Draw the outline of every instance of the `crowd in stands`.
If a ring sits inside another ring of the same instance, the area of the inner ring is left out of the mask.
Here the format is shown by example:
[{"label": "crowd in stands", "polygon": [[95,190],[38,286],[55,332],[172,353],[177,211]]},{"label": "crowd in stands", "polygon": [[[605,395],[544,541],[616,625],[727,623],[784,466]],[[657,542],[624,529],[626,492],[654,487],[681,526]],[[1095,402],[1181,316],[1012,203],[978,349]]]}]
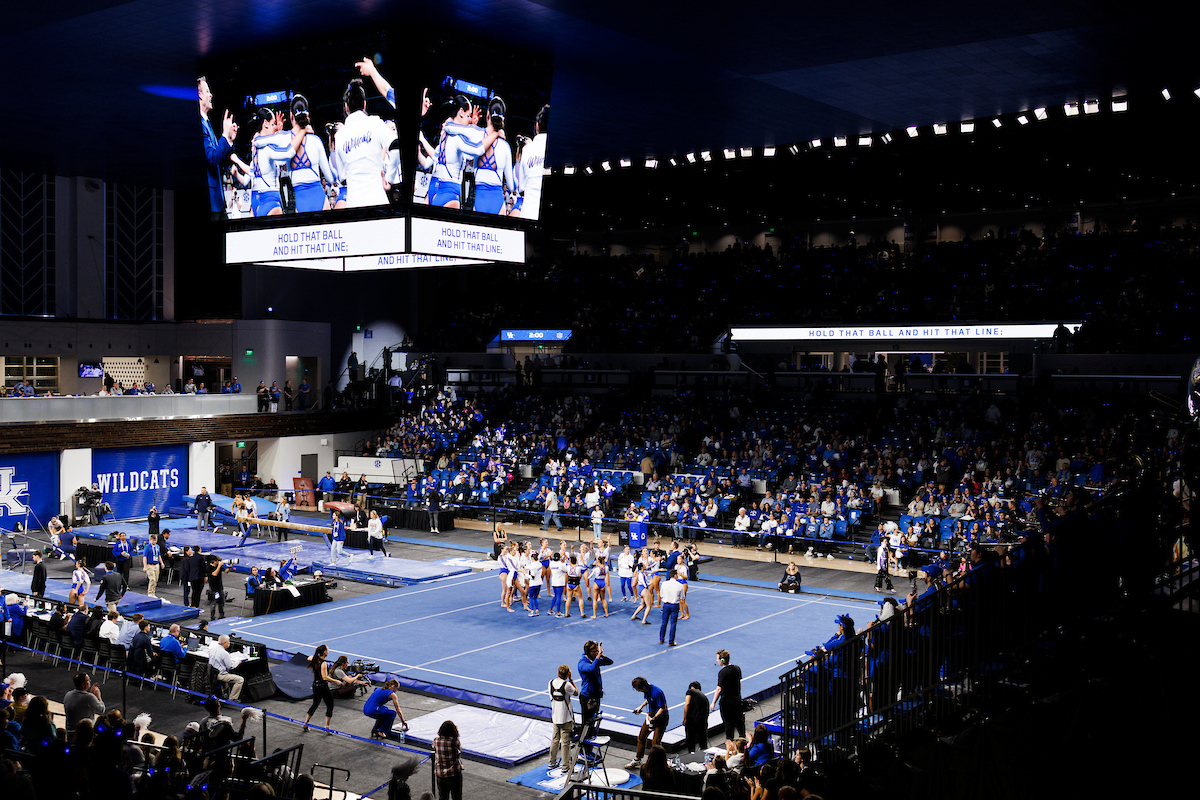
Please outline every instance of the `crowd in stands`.
[{"label": "crowd in stands", "polygon": [[[1200,232],[1176,228],[1146,233],[1061,234],[1040,239],[1028,231],[970,241],[937,243],[879,243],[809,248],[803,241],[787,242],[782,249],[737,244],[721,252],[676,253],[660,261],[649,255],[567,255],[527,265],[520,273],[498,268],[474,268],[472,280],[479,301],[444,310],[423,324],[419,344],[429,349],[478,351],[501,329],[531,324],[523,314],[531,295],[554,296],[555,303],[538,306],[537,326],[572,329],[568,352],[710,352],[713,340],[735,324],[814,324],[868,319],[882,323],[921,322],[937,319],[997,321],[1082,320],[1082,326],[1064,346],[1079,352],[1190,352],[1196,299],[1193,281],[1200,252]],[[462,280],[458,274],[438,280]]]}]

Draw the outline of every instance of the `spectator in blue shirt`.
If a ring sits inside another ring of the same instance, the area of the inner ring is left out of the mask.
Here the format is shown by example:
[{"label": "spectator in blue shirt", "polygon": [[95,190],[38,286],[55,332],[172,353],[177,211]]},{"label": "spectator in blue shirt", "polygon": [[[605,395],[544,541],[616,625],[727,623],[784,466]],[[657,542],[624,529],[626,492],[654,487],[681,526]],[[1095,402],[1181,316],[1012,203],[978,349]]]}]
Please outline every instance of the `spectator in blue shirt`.
[{"label": "spectator in blue shirt", "polygon": [[317,489],[324,493],[323,502],[329,502],[333,500],[333,495],[337,486],[336,482],[332,477],[331,472],[327,471],[317,484]]},{"label": "spectator in blue shirt", "polygon": [[171,624],[168,635],[160,641],[160,651],[174,655],[177,661],[183,661],[187,656],[186,650],[179,638],[180,632],[180,626],[177,624]]}]

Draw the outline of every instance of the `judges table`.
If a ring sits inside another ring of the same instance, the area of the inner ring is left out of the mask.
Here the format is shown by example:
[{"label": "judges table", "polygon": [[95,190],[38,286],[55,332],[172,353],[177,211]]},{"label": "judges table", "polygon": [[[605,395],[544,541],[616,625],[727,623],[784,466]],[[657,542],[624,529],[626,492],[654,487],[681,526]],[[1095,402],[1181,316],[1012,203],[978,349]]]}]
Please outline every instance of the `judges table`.
[{"label": "judges table", "polygon": [[263,587],[257,588],[253,595],[253,616],[258,616],[328,602],[329,598],[326,583],[322,580],[298,580],[293,583],[294,588],[300,592],[298,596],[294,595],[286,588],[270,589]]}]

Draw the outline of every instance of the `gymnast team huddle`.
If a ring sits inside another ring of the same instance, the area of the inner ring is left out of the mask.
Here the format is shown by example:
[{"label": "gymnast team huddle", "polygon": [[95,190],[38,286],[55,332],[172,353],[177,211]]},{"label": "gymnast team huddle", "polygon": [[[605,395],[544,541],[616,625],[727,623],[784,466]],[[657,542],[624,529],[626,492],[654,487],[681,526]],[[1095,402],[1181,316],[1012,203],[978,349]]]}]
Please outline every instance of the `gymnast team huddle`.
[{"label": "gymnast team huddle", "polygon": [[500,566],[501,598],[500,605],[508,612],[515,613],[514,604],[519,602],[531,617],[540,616],[541,589],[546,588],[549,601],[548,616],[555,618],[570,618],[573,603],[577,603],[580,617],[587,618],[585,601],[591,599],[593,620],[602,608],[604,617],[609,617],[609,604],[613,599],[613,584],[619,582],[622,602],[638,601],[630,620],[636,620],[642,614],[642,624],[651,625],[647,618],[652,608],[662,605],[661,586],[663,582],[674,579],[682,585],[679,620],[690,616],[686,600],[688,568],[677,543],[663,560],[647,547],[635,552],[627,545],[618,557],[615,580],[610,567],[611,546],[607,537],[593,547],[582,541],[577,549],[566,541],[561,542],[558,552],[553,551],[546,538],[542,538],[536,550],[531,542],[509,541],[502,526],[498,526],[494,539],[494,555]]}]

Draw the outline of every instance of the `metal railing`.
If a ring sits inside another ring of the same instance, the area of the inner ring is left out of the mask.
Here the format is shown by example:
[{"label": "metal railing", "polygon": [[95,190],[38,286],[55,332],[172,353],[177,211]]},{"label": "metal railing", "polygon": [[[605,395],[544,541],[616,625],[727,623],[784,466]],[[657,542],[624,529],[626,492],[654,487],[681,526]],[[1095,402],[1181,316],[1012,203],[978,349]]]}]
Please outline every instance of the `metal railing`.
[{"label": "metal railing", "polygon": [[984,563],[946,582],[935,581],[924,594],[886,621],[877,622],[829,650],[821,650],[781,677],[783,743],[786,754],[811,745],[850,752],[882,733],[897,739],[917,729],[934,730],[961,725],[1019,689],[1043,659],[1052,657],[1067,625],[1081,612],[1078,598],[1087,596],[1086,606],[1116,601],[1121,591],[1120,573],[1106,544],[1115,540],[1121,499],[1115,495],[1098,504],[1090,515],[1079,514],[1047,528],[1048,543],[1038,535],[1008,548],[997,560]]},{"label": "metal railing", "polygon": [[613,787],[601,786],[572,781],[567,784],[557,797],[557,800],[696,800],[694,795],[648,791],[640,789],[625,789]]}]

